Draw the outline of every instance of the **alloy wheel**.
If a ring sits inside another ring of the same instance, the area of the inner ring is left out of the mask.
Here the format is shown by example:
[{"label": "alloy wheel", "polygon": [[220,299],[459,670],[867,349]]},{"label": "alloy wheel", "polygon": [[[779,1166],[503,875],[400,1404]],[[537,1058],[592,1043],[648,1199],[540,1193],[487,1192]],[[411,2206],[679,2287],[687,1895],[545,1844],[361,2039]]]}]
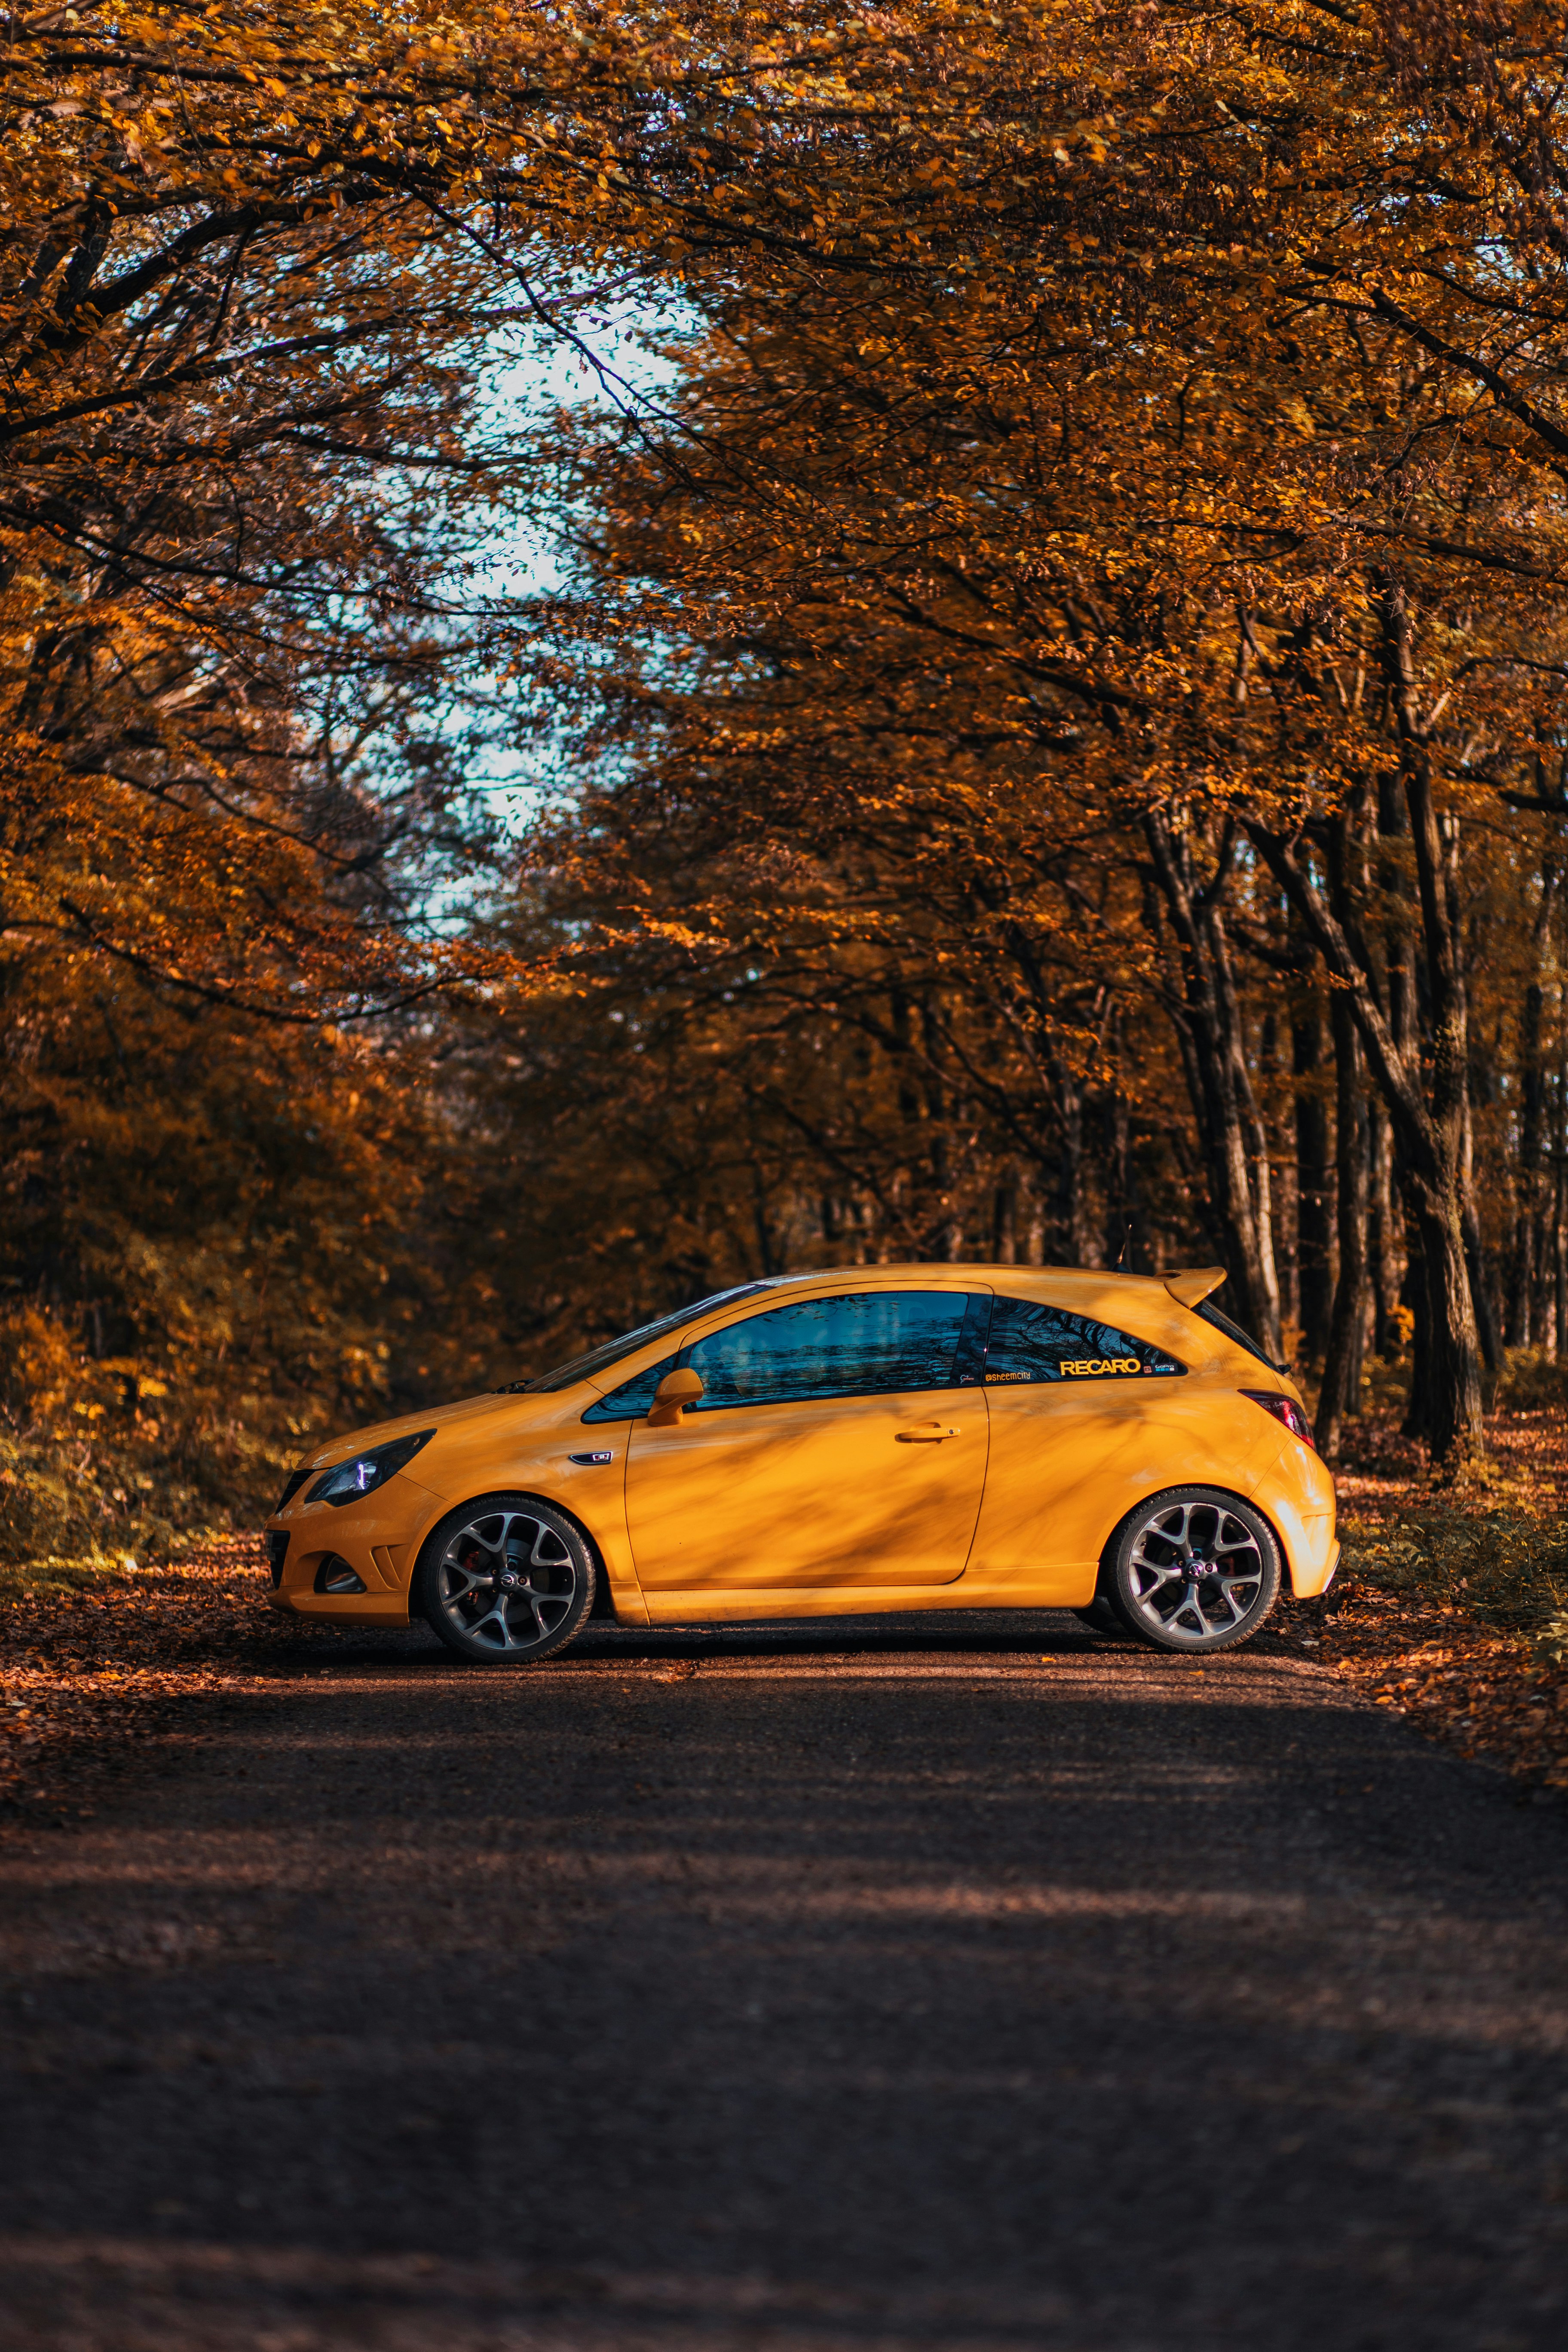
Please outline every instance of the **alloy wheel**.
[{"label": "alloy wheel", "polygon": [[1219,1499],[1182,1499],[1161,1504],[1131,1531],[1123,1557],[1122,1599],[1136,1627],[1165,1647],[1220,1646],[1268,1615],[1277,1578],[1258,1530]]},{"label": "alloy wheel", "polygon": [[541,1647],[555,1635],[572,1614],[579,1586],[577,1563],[559,1531],[546,1520],[523,1509],[494,1508],[459,1527],[447,1538],[436,1564],[434,1583],[437,1608],[456,1633],[503,1658]]}]

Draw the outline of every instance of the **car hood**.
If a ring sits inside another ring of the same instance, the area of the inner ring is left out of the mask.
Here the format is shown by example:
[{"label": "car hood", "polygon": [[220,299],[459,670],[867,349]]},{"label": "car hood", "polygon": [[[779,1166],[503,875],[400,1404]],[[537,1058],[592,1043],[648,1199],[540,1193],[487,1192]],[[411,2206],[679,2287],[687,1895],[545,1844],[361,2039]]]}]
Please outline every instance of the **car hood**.
[{"label": "car hood", "polygon": [[467,1399],[368,1424],[332,1440],[310,1455],[300,1466],[310,1470],[329,1467],[405,1434],[437,1430],[504,1412],[510,1421],[531,1418],[533,1412],[546,1410],[554,1400],[545,1395],[527,1396],[515,1392],[488,1391]]}]

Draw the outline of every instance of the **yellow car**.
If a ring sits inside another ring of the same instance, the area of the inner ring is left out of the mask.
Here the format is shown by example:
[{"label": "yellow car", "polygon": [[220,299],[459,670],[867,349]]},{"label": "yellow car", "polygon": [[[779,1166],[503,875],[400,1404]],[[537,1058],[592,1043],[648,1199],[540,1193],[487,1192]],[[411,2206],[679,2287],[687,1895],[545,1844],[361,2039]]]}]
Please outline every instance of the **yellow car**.
[{"label": "yellow car", "polygon": [[535,1380],[369,1428],[323,1448],[293,1472],[268,1527],[274,1601],[283,1610],[342,1624],[397,1626],[421,1616],[460,1658],[493,1664],[532,1664],[563,1649],[591,1616],[637,1625],[953,1608],[1061,1608],[1166,1650],[1210,1653],[1250,1637],[1268,1616],[1285,1578],[1298,1597],[1322,1592],[1337,1566],[1334,1493],[1293,1380],[1209,1302],[1223,1267],[1150,1278],[1089,1270],[919,1265],[814,1273],[744,1284],[597,1347]]}]

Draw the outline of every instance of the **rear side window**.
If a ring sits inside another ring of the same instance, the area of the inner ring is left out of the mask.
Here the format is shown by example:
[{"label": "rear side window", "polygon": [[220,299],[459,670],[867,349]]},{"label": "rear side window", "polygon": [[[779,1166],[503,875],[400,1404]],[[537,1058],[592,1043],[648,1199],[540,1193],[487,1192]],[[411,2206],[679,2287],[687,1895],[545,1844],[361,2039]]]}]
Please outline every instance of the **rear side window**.
[{"label": "rear side window", "polygon": [[985,1385],[1093,1381],[1183,1374],[1186,1368],[1170,1354],[1116,1328],[1094,1323],[1043,1303],[998,1296],[994,1299],[985,1359]]}]

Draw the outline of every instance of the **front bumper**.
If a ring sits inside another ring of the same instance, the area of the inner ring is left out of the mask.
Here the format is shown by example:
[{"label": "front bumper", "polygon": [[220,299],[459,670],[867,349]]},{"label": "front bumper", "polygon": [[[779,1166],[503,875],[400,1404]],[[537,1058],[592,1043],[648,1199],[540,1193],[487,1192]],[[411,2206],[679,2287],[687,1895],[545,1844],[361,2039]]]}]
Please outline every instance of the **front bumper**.
[{"label": "front bumper", "polygon": [[[442,1499],[399,1473],[361,1503],[337,1507],[328,1505],[294,1506],[267,1521],[272,1605],[286,1612],[342,1624],[401,1625],[409,1622],[408,1591],[420,1542],[445,1507]],[[331,1561],[342,1561],[357,1575],[364,1590],[351,1593],[319,1591],[316,1587]]]}]

